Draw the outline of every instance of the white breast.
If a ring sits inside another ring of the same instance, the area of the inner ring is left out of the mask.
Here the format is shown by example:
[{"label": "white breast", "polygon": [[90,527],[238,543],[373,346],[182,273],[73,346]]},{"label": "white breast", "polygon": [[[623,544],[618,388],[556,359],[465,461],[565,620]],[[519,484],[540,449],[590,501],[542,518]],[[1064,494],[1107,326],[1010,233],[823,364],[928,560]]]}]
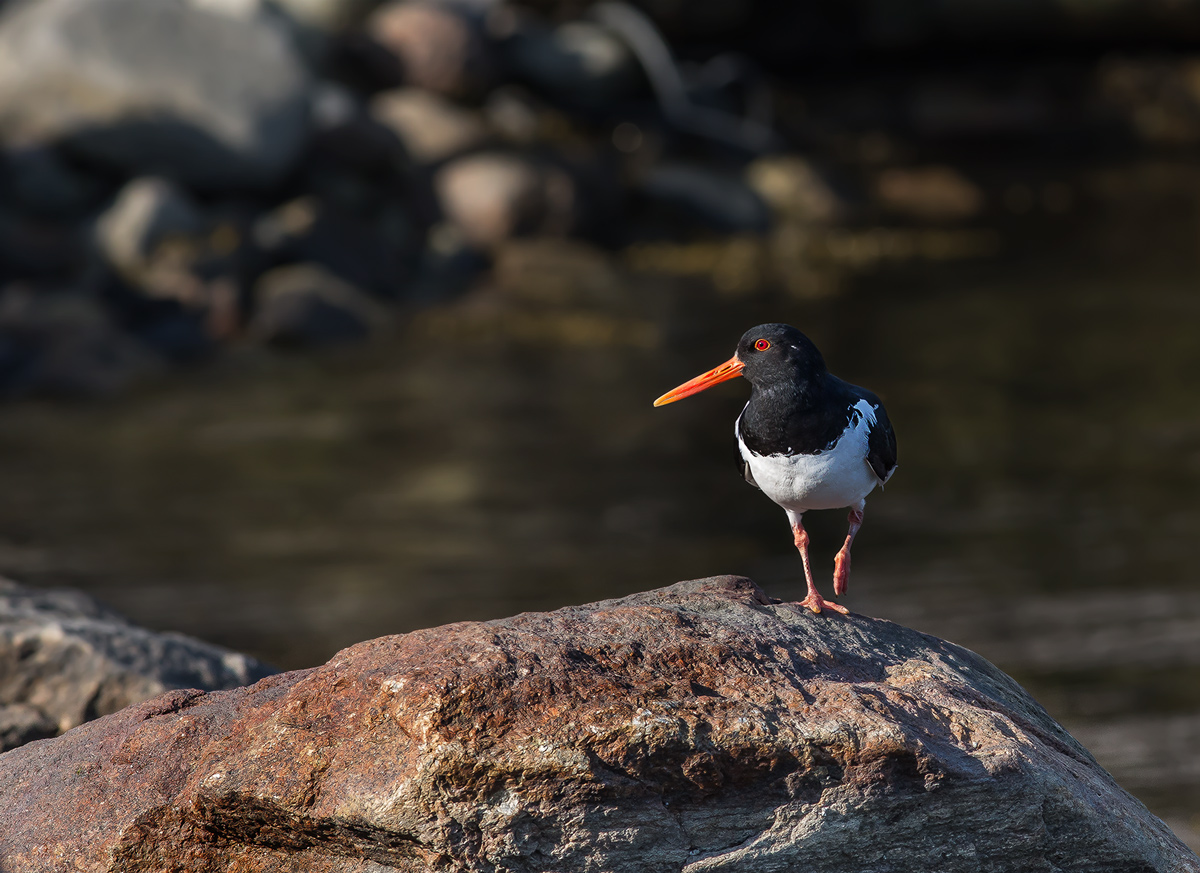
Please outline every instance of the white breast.
[{"label": "white breast", "polygon": [[816,454],[779,454],[763,456],[753,453],[742,441],[735,425],[740,453],[749,465],[755,481],[764,493],[783,508],[800,513],[810,509],[828,509],[858,506],[879,481],[866,459],[868,451],[868,430],[875,422],[875,411],[866,400],[860,400],[854,408],[861,414],[852,417],[851,422],[832,448]]}]

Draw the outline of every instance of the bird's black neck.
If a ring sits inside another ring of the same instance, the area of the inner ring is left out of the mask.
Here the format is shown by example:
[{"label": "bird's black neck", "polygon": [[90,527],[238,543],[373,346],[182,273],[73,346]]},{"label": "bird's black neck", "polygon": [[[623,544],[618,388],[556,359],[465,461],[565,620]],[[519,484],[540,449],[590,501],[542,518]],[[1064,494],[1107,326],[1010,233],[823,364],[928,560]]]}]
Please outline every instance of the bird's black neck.
[{"label": "bird's black neck", "polygon": [[749,449],[759,455],[784,454],[815,454],[832,447],[844,431],[850,419],[851,397],[842,397],[838,387],[845,385],[826,371],[806,378],[777,380],[765,385],[752,383],[751,397],[739,420],[737,433]]}]

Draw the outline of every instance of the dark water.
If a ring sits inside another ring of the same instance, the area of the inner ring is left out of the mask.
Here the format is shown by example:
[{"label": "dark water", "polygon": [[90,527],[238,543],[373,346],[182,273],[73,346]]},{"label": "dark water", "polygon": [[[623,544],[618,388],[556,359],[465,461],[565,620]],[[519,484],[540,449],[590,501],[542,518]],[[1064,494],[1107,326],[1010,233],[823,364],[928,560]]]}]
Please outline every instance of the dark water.
[{"label": "dark water", "polygon": [[[760,321],[788,320],[812,335],[837,374],[875,389],[886,401],[900,438],[900,469],[886,493],[870,498],[846,603],[855,610],[908,624],[975,649],[1017,677],[1130,789],[1196,847],[1200,845],[1200,592],[1195,565],[1200,513],[1200,170],[1184,166],[1097,169],[1072,180],[1073,205],[998,216],[944,246],[928,227],[896,230],[887,245],[866,231],[803,236],[817,264],[810,277],[773,279],[756,242],[649,248],[611,256],[578,246],[530,243],[503,255],[494,281],[448,309],[420,313],[379,346],[307,358],[274,357],[250,350],[111,402],[87,406],[19,405],[0,413],[0,569],[26,582],[84,587],[148,626],[182,630],[293,667],[315,664],[359,639],[456,620],[486,618],[592,600],[722,572],[749,574],[777,596],[801,596],[800,568],[782,511],[739,480],[731,427],[748,389],[738,381],[657,411],[649,405],[662,391],[726,359],[744,328]],[[809,516],[824,591],[845,516],[833,511]],[[785,246],[774,251],[781,271],[788,266]]]}]

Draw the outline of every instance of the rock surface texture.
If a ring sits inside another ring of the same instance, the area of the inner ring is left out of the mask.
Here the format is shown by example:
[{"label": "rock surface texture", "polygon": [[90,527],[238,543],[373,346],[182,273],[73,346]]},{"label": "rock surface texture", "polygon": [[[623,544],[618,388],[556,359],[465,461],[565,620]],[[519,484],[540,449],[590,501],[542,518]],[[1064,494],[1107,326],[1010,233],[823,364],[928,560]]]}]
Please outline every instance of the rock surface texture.
[{"label": "rock surface texture", "polygon": [[0,751],[65,731],[93,718],[110,714],[169,689],[196,687],[216,689],[248,684],[274,672],[254,659],[177,633],[159,633],[134,626],[121,616],[82,593],[66,590],[34,590],[0,578]]},{"label": "rock surface texture", "polygon": [[967,650],[881,620],[814,615],[772,601],[744,577],[714,577],[618,600],[484,623],[463,623],[365,642],[341,652],[323,667],[268,677],[253,687],[220,692],[176,691],[0,757],[0,865],[11,873],[36,870],[443,871],[1124,871],[1200,871],[1200,860],[1096,765],[1091,756],[1009,678]]}]

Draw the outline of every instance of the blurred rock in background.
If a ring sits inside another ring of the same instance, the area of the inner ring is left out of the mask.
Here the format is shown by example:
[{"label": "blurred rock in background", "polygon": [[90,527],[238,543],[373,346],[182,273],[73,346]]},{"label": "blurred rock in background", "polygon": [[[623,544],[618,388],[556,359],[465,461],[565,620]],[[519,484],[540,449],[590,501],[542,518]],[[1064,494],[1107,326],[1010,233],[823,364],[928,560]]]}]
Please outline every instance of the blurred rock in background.
[{"label": "blurred rock in background", "polygon": [[172,0],[41,0],[11,9],[0,28],[0,128],[7,143],[57,145],[118,173],[161,174],[198,188],[231,190],[271,186],[290,170],[306,137],[309,76],[284,27],[264,14],[229,15],[212,4]]},{"label": "blurred rock in background", "polygon": [[[856,2],[833,7],[776,0],[618,3],[463,0],[25,0],[0,6],[0,295],[1,395],[114,390],[160,362],[192,361],[235,343],[309,346],[377,335],[379,325],[476,288],[487,294],[490,259],[514,238],[577,239],[691,274],[714,262],[717,240],[761,239],[766,262],[717,284],[745,290],[761,279],[817,295],[837,288],[837,266],[822,265],[808,228],[835,226],[863,232],[913,225],[968,228],[997,210],[1019,209],[1023,194],[992,182],[976,160],[1002,148],[1074,158],[1200,143],[1200,90],[1192,47],[1200,33],[1200,2],[1156,4]],[[877,257],[861,245],[833,259],[860,265],[916,249],[899,243]],[[68,373],[111,345],[103,373]],[[1042,196],[1047,208],[1070,209],[1072,194],[1064,189]],[[659,242],[684,247],[668,257]]]},{"label": "blurred rock in background", "polygon": [[78,591],[29,589],[0,576],[0,752],[33,740],[55,736],[84,722],[114,712],[169,689],[198,687],[212,690],[247,685],[276,671],[256,659],[176,633],[155,633],[134,625],[106,606]]}]

